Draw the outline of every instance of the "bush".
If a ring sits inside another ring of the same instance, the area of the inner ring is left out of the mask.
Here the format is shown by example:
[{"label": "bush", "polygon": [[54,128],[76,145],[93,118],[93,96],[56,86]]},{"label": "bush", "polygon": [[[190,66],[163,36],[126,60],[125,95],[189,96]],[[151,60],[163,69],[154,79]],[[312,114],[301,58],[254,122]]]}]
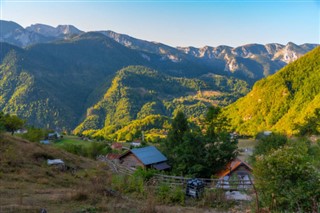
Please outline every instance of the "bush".
[{"label": "bush", "polygon": [[111,148],[108,143],[95,142],[91,142],[90,146],[86,149],[87,155],[88,157],[95,158],[99,155],[105,155],[110,152],[111,152]]},{"label": "bush", "polygon": [[30,141],[35,142],[39,142],[39,141],[44,139],[48,134],[49,131],[47,130],[35,128],[29,128],[27,133],[25,133],[22,135],[22,139],[23,138]]},{"label": "bush", "polygon": [[138,168],[134,173],[133,175],[137,177],[139,177],[143,179],[145,181],[147,181],[151,179],[157,172],[157,170],[151,169],[144,169],[140,167],[138,167]]},{"label": "bush", "polygon": [[171,186],[167,184],[160,184],[162,185],[158,186],[156,193],[157,200],[161,203],[166,204],[170,204],[177,203],[181,205],[184,205],[185,201],[185,193],[181,186]]},{"label": "bush", "polygon": [[306,212],[311,212],[318,207],[317,206],[320,201],[320,173],[316,167],[312,163],[313,156],[310,156],[309,152],[310,148],[309,144],[304,141],[296,141],[298,142],[293,142],[272,152],[267,155],[262,155],[257,158],[257,160],[254,172],[256,187],[259,193],[259,198],[261,202],[262,206],[270,208],[273,211]]},{"label": "bush", "polygon": [[255,157],[259,155],[262,155],[267,154],[272,151],[277,149],[285,145],[288,141],[287,137],[284,135],[273,133],[271,135],[263,137],[258,141],[255,147],[251,161],[255,162]]}]

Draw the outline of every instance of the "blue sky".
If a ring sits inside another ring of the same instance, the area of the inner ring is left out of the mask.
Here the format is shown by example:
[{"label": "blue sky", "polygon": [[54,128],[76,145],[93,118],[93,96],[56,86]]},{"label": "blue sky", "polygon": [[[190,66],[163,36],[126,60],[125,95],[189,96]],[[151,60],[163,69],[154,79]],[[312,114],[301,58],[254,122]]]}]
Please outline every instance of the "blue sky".
[{"label": "blue sky", "polygon": [[14,21],[25,27],[37,23],[41,23],[56,26],[60,24],[71,24],[84,31],[101,30],[111,30],[142,39],[164,43],[173,46],[190,46],[201,47],[206,45],[213,46],[223,45],[236,46],[251,43],[280,43],[285,44],[290,41],[298,44],[307,43],[320,43],[320,5],[319,0],[237,0],[228,0],[224,1],[218,0],[136,0],[96,0],[92,1],[84,0],[1,0],[1,19]]}]

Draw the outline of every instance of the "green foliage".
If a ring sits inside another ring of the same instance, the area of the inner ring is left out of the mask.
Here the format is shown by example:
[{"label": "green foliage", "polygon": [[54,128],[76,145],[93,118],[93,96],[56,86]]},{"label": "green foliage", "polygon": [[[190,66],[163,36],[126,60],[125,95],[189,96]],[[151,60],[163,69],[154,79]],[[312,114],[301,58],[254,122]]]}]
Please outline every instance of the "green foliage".
[{"label": "green foliage", "polygon": [[216,106],[210,106],[208,109],[208,111],[205,118],[206,128],[206,135],[211,141],[215,141],[216,140],[219,133],[226,132],[229,127],[229,121],[222,115],[221,114],[221,108]]},{"label": "green foliage", "polygon": [[301,136],[309,135],[309,136],[313,134],[320,134],[320,108],[316,108],[314,114],[305,118],[304,124],[297,125],[296,128],[299,132],[298,134]]},{"label": "green foliage", "polygon": [[205,158],[206,166],[205,175],[209,177],[217,172],[223,168],[230,160],[234,159],[237,155],[237,139],[233,138],[233,140],[230,135],[227,131],[229,124],[227,120],[221,113],[221,108],[213,106],[208,109],[205,120],[205,129],[206,131],[204,140],[206,143],[206,147]]},{"label": "green foliage", "polygon": [[135,176],[114,175],[112,177],[112,185],[115,190],[125,193],[134,193],[139,196],[142,197],[144,197],[146,193],[144,182],[143,178],[139,176],[135,175]]},{"label": "green foliage", "polygon": [[168,135],[168,141],[170,141],[170,143],[182,143],[183,141],[184,134],[189,131],[189,128],[187,119],[183,113],[179,111],[172,122],[172,127],[169,132]]},{"label": "green foliage", "polygon": [[296,141],[286,145],[276,150],[265,155],[257,156],[257,159],[254,171],[255,183],[257,189],[259,193],[259,198],[262,206],[270,208],[272,211],[307,212],[317,211],[317,205],[320,201],[320,175],[319,168],[316,168],[312,160],[313,156],[309,155],[310,145],[311,144],[304,141]]},{"label": "green foliage", "polygon": [[230,134],[225,132],[221,132],[216,134],[215,133],[215,138],[209,137],[206,138],[207,143],[206,145],[206,149],[204,157],[206,163],[205,166],[206,170],[205,171],[205,176],[209,177],[224,168],[225,165],[236,157],[238,153],[238,144],[237,140],[231,140],[230,135]]},{"label": "green foliage", "polygon": [[111,148],[109,144],[104,142],[88,142],[87,141],[88,145],[79,144],[71,143],[66,143],[58,146],[61,148],[69,152],[80,156],[89,157],[94,159],[99,155],[105,155],[111,152]]},{"label": "green foliage", "polygon": [[161,130],[166,129],[165,124],[169,122],[169,118],[163,116],[157,115],[150,115],[140,120],[136,120],[132,121],[122,128],[116,130],[116,128],[111,131],[112,132],[111,134],[109,129],[108,133],[106,130],[106,135],[112,138],[117,138],[118,141],[127,140],[127,141],[131,141],[135,139],[142,139],[142,132],[144,132],[144,134],[149,134],[149,138],[151,134],[152,136],[152,132],[156,132],[161,133],[160,129]]},{"label": "green foliage", "polygon": [[299,129],[296,129],[297,124],[306,124],[305,130],[301,129],[302,133],[304,131],[308,132],[312,127],[315,131],[313,123],[308,124],[307,117],[317,117],[317,115],[312,116],[320,106],[320,65],[319,61],[320,53],[320,46],[309,53],[292,63],[291,63],[275,74],[257,82],[250,93],[233,104],[224,109],[225,116],[231,119],[231,125],[238,133],[246,135],[254,135],[261,131],[268,130],[279,132],[284,132],[291,135],[297,133]]},{"label": "green foliage", "polygon": [[[225,132],[220,132],[221,128],[216,128],[217,131],[212,130],[213,134],[203,134],[200,129],[191,129],[187,120],[183,113],[178,112],[172,123],[172,127],[168,134],[167,139],[163,145],[163,150],[169,161],[172,166],[172,173],[179,175],[186,175],[194,177],[209,177],[223,167],[229,161],[237,155],[237,141],[232,141],[229,134]],[[212,125],[208,128],[214,128],[213,124],[218,124],[219,112],[215,112],[214,116],[208,116],[208,120],[212,120]]]},{"label": "green foliage", "polygon": [[257,143],[255,146],[253,156],[254,159],[255,157],[255,156],[268,154],[268,153],[273,151],[283,146],[288,143],[288,139],[285,135],[274,133],[270,134],[272,135],[262,137]]},{"label": "green foliage", "polygon": [[176,186],[172,186],[165,184],[160,184],[157,188],[156,192],[156,196],[158,201],[164,204],[170,204],[179,203],[180,205],[184,205],[185,203],[185,193],[182,187]]},{"label": "green foliage", "polygon": [[26,139],[33,142],[39,142],[41,140],[46,139],[44,138],[48,135],[49,131],[44,129],[42,129],[31,127],[30,129],[29,127],[27,133],[24,133],[22,136],[22,138]]},{"label": "green foliage", "polygon": [[202,176],[206,170],[206,165],[205,158],[201,157],[201,156],[205,155],[205,150],[204,146],[205,144],[200,137],[190,132],[186,132],[183,136],[182,143],[174,145],[172,151],[174,155],[170,157],[173,159],[172,169],[175,174],[184,175],[188,175],[194,177]]},{"label": "green foliage", "polygon": [[[88,110],[86,119],[75,129],[74,133],[78,134],[83,133],[87,130],[98,130],[97,134],[102,135],[107,138],[110,137],[119,140],[125,140],[125,136],[130,132],[134,135],[132,131],[144,129],[143,131],[150,130],[150,127],[138,127],[151,116],[173,117],[179,110],[189,117],[199,117],[206,113],[209,105],[212,105],[211,97],[204,97],[200,95],[202,89],[209,91],[213,89],[237,92],[230,89],[231,83],[224,86],[219,86],[215,87],[214,85],[220,82],[216,81],[208,83],[204,80],[181,78],[170,76],[143,66],[129,66],[117,72],[110,87],[100,101]],[[157,127],[151,125],[151,128],[155,128],[164,129],[156,123]],[[227,78],[219,76],[223,79]],[[131,126],[136,124],[136,127]]]},{"label": "green foliage", "polygon": [[143,181],[147,181],[151,179],[157,172],[157,170],[151,169],[144,169],[140,167],[139,166],[135,172],[134,172],[133,176],[139,177],[143,179]]},{"label": "green foliage", "polygon": [[7,115],[2,115],[2,122],[5,129],[7,131],[11,132],[12,136],[13,135],[15,131],[22,128],[25,122],[17,116],[16,115],[12,115],[6,114]]}]

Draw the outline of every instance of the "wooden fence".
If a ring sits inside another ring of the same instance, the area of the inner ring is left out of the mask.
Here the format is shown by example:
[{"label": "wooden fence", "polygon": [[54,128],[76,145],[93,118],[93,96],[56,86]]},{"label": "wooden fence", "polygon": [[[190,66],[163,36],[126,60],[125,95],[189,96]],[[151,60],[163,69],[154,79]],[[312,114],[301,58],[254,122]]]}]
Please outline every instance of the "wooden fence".
[{"label": "wooden fence", "polygon": [[[236,179],[236,180],[211,179],[205,178],[197,178],[204,182],[206,188],[219,188],[227,190],[235,191],[236,190],[249,190],[253,188],[253,181],[252,181],[249,176],[249,180]],[[167,184],[173,186],[180,186],[184,187],[187,185],[187,181],[191,179],[190,178],[179,176],[171,176],[169,175],[155,174],[149,181],[150,184],[156,185],[163,184]],[[120,164],[110,160],[104,157],[99,157],[98,160],[106,162],[112,171],[113,172],[117,174],[127,175],[131,176],[134,173],[135,169],[126,167]]]},{"label": "wooden fence", "polygon": [[[201,180],[205,183],[205,187],[208,188],[220,188],[222,189],[235,191],[236,190],[247,190],[252,189],[253,184],[251,180],[238,180],[240,179],[234,180],[213,179],[203,178],[197,178],[197,179]],[[185,186],[187,185],[187,181],[191,179],[189,178],[178,176],[173,176],[157,174],[150,180],[159,184],[163,184],[161,183],[172,185],[178,185]]]}]

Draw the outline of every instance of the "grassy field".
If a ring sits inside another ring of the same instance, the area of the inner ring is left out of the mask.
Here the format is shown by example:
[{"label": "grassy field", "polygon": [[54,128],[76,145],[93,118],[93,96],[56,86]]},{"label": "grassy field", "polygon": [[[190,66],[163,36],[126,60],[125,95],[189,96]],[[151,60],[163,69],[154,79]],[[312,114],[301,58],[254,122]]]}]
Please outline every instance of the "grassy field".
[{"label": "grassy field", "polygon": [[83,140],[77,136],[65,135],[64,135],[62,139],[52,144],[56,147],[61,147],[68,144],[73,145],[79,145],[88,147],[90,145],[90,141],[87,141]]},{"label": "grassy field", "polygon": [[241,148],[253,148],[255,145],[257,141],[254,139],[239,139],[238,142],[238,147]]},{"label": "grassy field", "polygon": [[238,148],[240,149],[240,153],[239,153],[238,157],[240,160],[248,162],[250,155],[251,155],[255,145],[257,141],[254,139],[239,139],[238,142]]}]

